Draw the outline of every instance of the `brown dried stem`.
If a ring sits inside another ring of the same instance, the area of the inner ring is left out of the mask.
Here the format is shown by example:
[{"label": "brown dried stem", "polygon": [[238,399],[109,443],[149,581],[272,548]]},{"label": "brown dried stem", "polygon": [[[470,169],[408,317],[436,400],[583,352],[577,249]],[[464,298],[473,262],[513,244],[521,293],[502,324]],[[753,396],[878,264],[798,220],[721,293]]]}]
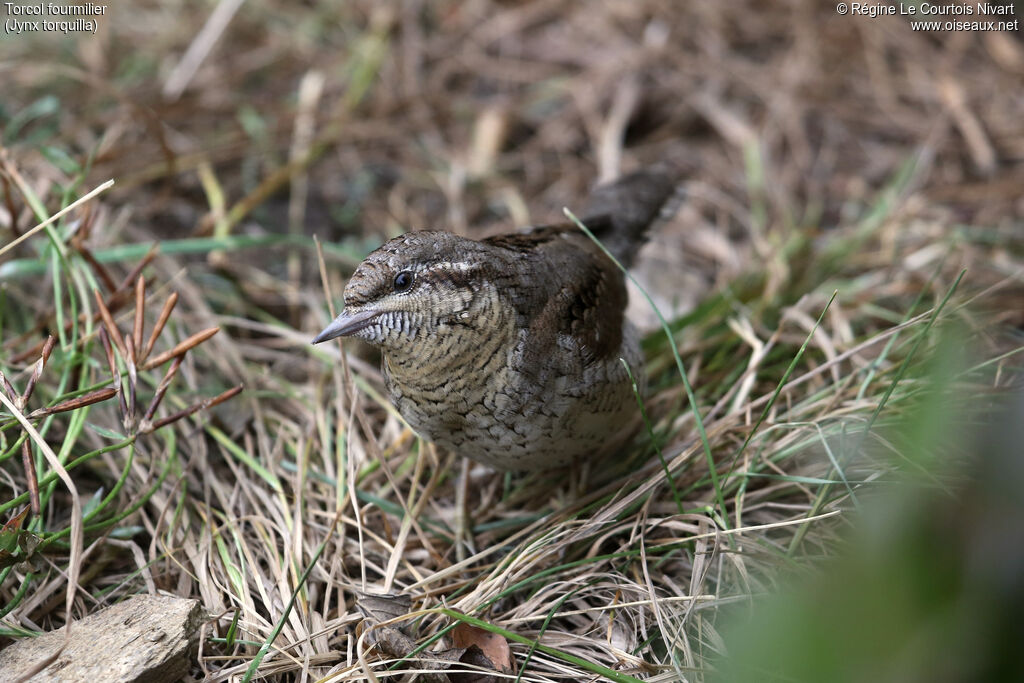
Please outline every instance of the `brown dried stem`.
[{"label": "brown dried stem", "polygon": [[214,398],[201,401],[185,409],[165,418],[154,422],[150,428],[142,431],[145,433],[155,431],[167,425],[189,416],[197,412],[217,405],[235,396],[243,390],[244,385],[240,384],[223,392]]},{"label": "brown dried stem", "polygon": [[117,291],[117,286],[107,269],[95,258],[90,249],[80,243],[77,247],[77,251],[92,268],[104,285],[108,291],[112,294]]},{"label": "brown dried stem", "polygon": [[116,392],[119,397],[119,405],[122,416],[127,415],[127,406],[123,395],[122,386],[121,375],[114,356],[113,349],[108,335],[103,327],[99,331],[99,336],[105,351],[112,378],[113,378]]},{"label": "brown dried stem", "polygon": [[4,373],[0,370],[0,384],[2,384],[3,389],[12,400],[18,400],[19,395]]},{"label": "brown dried stem", "polygon": [[123,339],[113,319],[111,314],[98,290],[94,290],[94,293],[101,317],[110,337],[123,357],[127,358],[127,350]]},{"label": "brown dried stem", "polygon": [[199,344],[216,334],[221,329],[218,327],[212,327],[192,335],[169,350],[159,354],[145,363],[142,367],[143,370],[148,370],[160,365],[177,356],[182,355]]},{"label": "brown dried stem", "polygon": [[134,348],[137,350],[142,350],[145,303],[145,288],[146,284],[144,275],[140,274],[136,283],[135,295],[135,311],[133,331]]},{"label": "brown dried stem", "polygon": [[129,392],[127,413],[124,416],[126,428],[134,421],[137,391],[137,371],[135,357],[136,353],[133,338],[130,336],[126,338],[127,354],[128,386]]},{"label": "brown dried stem", "polygon": [[27,416],[33,419],[49,416],[48,415],[71,411],[108,400],[117,394],[118,390],[114,386],[92,391],[60,402],[52,406],[41,408],[34,411]]},{"label": "brown dried stem", "polygon": [[141,364],[149,356],[157,339],[163,330],[175,306],[178,299],[178,294],[173,291],[165,303],[158,319],[153,329],[142,353],[138,360]]},{"label": "brown dried stem", "polygon": [[143,418],[143,425],[147,425],[151,421],[153,416],[158,408],[171,382],[183,360],[183,356],[174,357],[174,359],[158,386],[155,394]]},{"label": "brown dried stem", "polygon": [[45,342],[41,352],[40,357],[35,366],[20,400],[19,409],[23,409],[31,396],[37,383],[40,378],[51,353],[55,345],[56,339],[53,335],[50,335]]},{"label": "brown dried stem", "polygon": [[127,290],[140,275],[145,267],[148,266],[159,252],[159,244],[154,244],[146,254],[122,281],[117,288],[117,292]]},{"label": "brown dried stem", "polygon": [[[106,302],[106,310],[113,315],[126,304],[128,299],[127,294],[130,287],[140,276],[143,269],[152,262],[159,250],[158,245],[154,245],[120,284],[115,287],[107,283],[110,274],[105,276],[101,265],[93,260],[91,253],[83,247],[79,246],[78,250],[93,267],[104,284],[113,290]],[[11,363],[20,363],[40,352],[43,342],[39,342],[26,350],[14,355],[11,359]],[[45,329],[47,325],[53,325],[53,316],[50,312],[47,317],[40,320],[32,333]],[[63,327],[66,334],[72,330],[73,321],[68,319]],[[91,316],[94,322],[102,318],[102,312],[96,312]],[[83,313],[78,316],[79,323],[84,323],[88,317]],[[28,337],[30,332],[13,341],[16,343]],[[138,343],[137,348],[142,345]]]},{"label": "brown dried stem", "polygon": [[32,514],[39,515],[41,510],[38,481],[37,473],[29,444],[29,439],[26,437],[22,444],[22,456],[24,469],[26,474],[27,486],[29,491]]}]

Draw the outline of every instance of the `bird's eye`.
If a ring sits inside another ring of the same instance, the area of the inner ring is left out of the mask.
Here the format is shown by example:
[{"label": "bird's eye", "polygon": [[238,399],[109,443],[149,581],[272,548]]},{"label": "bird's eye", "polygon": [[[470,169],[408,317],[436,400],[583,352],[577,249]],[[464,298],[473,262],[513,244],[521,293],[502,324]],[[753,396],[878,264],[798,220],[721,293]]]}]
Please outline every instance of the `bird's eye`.
[{"label": "bird's eye", "polygon": [[394,290],[397,292],[404,292],[409,290],[413,283],[414,277],[412,272],[408,271],[402,271],[397,274],[394,281]]}]

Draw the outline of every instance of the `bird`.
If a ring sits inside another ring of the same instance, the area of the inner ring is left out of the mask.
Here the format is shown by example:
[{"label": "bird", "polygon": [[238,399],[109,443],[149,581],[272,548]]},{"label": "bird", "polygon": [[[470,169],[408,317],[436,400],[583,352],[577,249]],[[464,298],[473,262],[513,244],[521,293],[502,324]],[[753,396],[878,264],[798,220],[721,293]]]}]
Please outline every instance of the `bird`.
[{"label": "bird", "polygon": [[615,261],[627,268],[646,239],[647,231],[676,192],[679,172],[669,163],[647,167],[595,188],[583,205],[581,221],[604,246],[605,250],[570,221],[477,240],[438,230],[410,231],[385,243],[362,260],[345,286],[343,311],[312,342],[316,344],[340,337],[354,337],[381,349],[384,381],[390,400],[411,428],[428,441],[480,463],[505,471],[547,470],[577,461],[601,459],[627,440],[639,414],[636,392],[645,386],[639,333],[626,318],[627,291],[623,272]]}]

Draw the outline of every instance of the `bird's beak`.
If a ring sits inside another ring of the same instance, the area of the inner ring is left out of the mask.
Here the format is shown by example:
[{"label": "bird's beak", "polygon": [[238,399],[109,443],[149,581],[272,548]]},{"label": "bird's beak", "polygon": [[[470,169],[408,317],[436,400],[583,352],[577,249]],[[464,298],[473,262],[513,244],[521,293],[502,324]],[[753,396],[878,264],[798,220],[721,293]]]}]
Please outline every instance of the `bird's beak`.
[{"label": "bird's beak", "polygon": [[352,312],[345,310],[311,342],[317,344],[342,336],[352,335],[371,325],[380,312],[372,309],[368,309]]}]

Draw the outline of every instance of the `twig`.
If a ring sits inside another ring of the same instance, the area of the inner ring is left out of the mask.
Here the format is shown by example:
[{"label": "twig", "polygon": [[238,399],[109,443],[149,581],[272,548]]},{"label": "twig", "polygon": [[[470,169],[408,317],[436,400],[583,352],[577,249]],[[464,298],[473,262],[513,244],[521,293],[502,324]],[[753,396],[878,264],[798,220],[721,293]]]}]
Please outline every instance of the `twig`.
[{"label": "twig", "polygon": [[187,351],[215,335],[221,329],[218,327],[212,327],[192,335],[169,350],[159,354],[145,363],[141,369],[148,370],[160,365],[177,356],[183,355]]},{"label": "twig", "polygon": [[157,339],[163,330],[175,306],[178,299],[178,294],[174,291],[166,301],[157,321],[152,331],[144,349],[138,360],[141,363],[148,357]]},{"label": "twig", "polygon": [[244,389],[244,385],[240,384],[223,392],[216,397],[198,402],[187,408],[172,415],[157,421],[148,429],[142,433],[146,433],[157,430],[167,425],[189,416],[197,412],[217,405],[232,398]]}]

